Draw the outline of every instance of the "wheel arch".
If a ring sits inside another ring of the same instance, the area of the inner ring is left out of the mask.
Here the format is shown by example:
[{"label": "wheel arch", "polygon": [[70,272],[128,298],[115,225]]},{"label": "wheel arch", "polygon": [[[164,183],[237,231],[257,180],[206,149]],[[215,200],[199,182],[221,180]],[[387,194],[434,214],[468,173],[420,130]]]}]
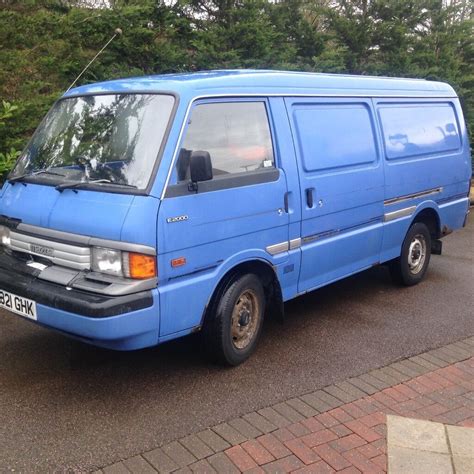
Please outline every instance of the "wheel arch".
[{"label": "wheel arch", "polygon": [[441,235],[441,222],[440,217],[438,211],[435,207],[430,206],[426,206],[421,209],[417,209],[416,213],[409,227],[416,223],[424,223],[428,228],[433,241],[434,240],[439,239]]},{"label": "wheel arch", "polygon": [[279,319],[283,319],[283,300],[281,286],[277,274],[273,265],[266,260],[259,258],[254,258],[237,263],[224,273],[215,287],[209,299],[204,311],[201,323],[201,327],[205,325],[207,320],[211,317],[221,296],[226,290],[231,283],[237,276],[252,273],[257,275],[261,281],[264,289],[266,302],[267,313],[270,312]]}]

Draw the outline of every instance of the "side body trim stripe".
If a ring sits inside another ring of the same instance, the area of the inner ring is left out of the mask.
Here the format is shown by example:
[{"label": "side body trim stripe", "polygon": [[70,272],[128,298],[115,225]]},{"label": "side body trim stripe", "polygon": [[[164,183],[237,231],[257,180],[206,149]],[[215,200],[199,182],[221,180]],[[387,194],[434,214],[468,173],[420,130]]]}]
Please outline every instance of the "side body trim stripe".
[{"label": "side body trim stripe", "polygon": [[289,241],[289,248],[290,250],[295,249],[301,247],[302,238],[297,238]]},{"label": "side body trim stripe", "polygon": [[289,241],[279,243],[272,245],[266,247],[266,251],[272,255],[275,255],[279,253],[285,252],[289,250],[293,250],[301,247],[302,238],[296,238]]},{"label": "side body trim stripe", "polygon": [[412,194],[401,196],[396,198],[392,198],[384,201],[384,205],[390,205],[401,202],[426,196],[440,193],[443,191],[443,187],[437,187],[439,188],[435,188],[428,190]]},{"label": "side body trim stripe", "polygon": [[382,221],[382,216],[376,217],[365,222],[350,226],[339,229],[333,229],[303,237],[303,244],[329,237],[334,235],[353,230],[373,224]]},{"label": "side body trim stripe", "polygon": [[266,251],[272,255],[299,248],[303,245],[313,241],[329,237],[334,235],[352,230],[370,225],[382,221],[382,217],[376,217],[363,223],[358,224],[344,228],[340,229],[334,229],[307,236],[306,237],[293,239],[288,242],[284,242],[276,244],[266,247]]},{"label": "side body trim stripe", "polygon": [[288,251],[289,249],[289,243],[290,242],[287,241],[275,244],[266,247],[266,250],[269,254],[274,255],[284,252]]},{"label": "side body trim stripe", "polygon": [[385,214],[384,217],[384,222],[388,222],[404,217],[411,216],[414,212],[416,210],[416,206],[412,206],[410,207],[391,212]]}]

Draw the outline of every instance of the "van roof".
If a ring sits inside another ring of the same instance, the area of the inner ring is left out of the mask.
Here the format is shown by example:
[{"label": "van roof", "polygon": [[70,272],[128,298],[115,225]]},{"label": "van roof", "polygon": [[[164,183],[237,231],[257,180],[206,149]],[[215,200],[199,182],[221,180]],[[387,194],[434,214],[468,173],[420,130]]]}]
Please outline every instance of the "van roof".
[{"label": "van roof", "polygon": [[172,92],[193,98],[199,96],[218,95],[322,95],[412,97],[457,97],[451,86],[445,83],[419,79],[313,73],[264,70],[242,70],[215,70],[190,73],[155,75],[120,79],[86,85],[74,88],[65,93],[65,97],[88,94],[137,92]]}]

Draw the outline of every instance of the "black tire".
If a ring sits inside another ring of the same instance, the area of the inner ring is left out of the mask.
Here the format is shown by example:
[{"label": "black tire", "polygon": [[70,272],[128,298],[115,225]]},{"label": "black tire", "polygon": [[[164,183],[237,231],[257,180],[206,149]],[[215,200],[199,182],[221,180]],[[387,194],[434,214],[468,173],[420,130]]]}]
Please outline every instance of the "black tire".
[{"label": "black tire", "polygon": [[423,223],[419,222],[413,224],[409,229],[402,245],[400,257],[390,262],[389,267],[392,278],[395,283],[406,286],[412,286],[417,284],[422,281],[428,268],[431,254],[431,236],[428,227]]},{"label": "black tire", "polygon": [[237,366],[249,358],[256,348],[262,329],[265,310],[265,295],[261,281],[255,274],[235,275],[228,283],[220,296],[211,309],[212,313],[207,316],[203,331],[205,349],[212,359],[219,364],[230,366]]}]

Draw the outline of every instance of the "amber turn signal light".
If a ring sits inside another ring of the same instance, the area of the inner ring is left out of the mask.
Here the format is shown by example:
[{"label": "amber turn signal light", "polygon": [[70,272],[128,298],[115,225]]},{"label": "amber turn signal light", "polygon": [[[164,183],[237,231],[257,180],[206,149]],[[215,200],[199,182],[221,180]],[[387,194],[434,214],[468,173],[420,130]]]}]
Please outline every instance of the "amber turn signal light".
[{"label": "amber turn signal light", "polygon": [[157,275],[156,261],[154,256],[145,255],[136,253],[129,253],[129,269],[130,277],[136,279],[144,279],[156,277]]}]

